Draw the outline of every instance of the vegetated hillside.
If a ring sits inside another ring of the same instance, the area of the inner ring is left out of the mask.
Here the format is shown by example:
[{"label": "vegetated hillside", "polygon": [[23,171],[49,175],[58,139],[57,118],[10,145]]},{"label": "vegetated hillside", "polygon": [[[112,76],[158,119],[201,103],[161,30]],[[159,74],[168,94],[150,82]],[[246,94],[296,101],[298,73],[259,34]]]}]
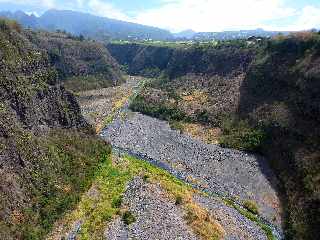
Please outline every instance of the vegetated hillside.
[{"label": "vegetated hillside", "polygon": [[[285,195],[283,203],[286,207],[286,231],[288,238],[299,239],[314,239],[319,237],[320,184],[319,179],[320,158],[319,151],[320,142],[319,121],[320,92],[319,79],[319,64],[320,36],[315,33],[304,33],[264,41],[260,43],[227,47],[223,44],[209,48],[181,49],[174,50],[163,73],[162,77],[147,86],[136,98],[131,105],[131,109],[171,121],[174,128],[182,129],[180,123],[187,122],[197,122],[221,128],[220,144],[229,147],[252,151],[258,151],[267,156],[282,183]],[[129,63],[129,70],[137,63],[143,63],[144,59],[138,59],[145,56],[152,58],[152,47],[144,47],[146,53],[140,50],[133,60],[119,63]],[[120,45],[118,51],[123,51],[127,45]],[[157,51],[156,60],[161,52],[158,47]],[[167,47],[163,47],[163,52],[169,51]],[[111,50],[117,60],[118,54]]]},{"label": "vegetated hillside", "polygon": [[166,46],[151,46],[146,44],[128,43],[123,44],[111,43],[107,45],[107,47],[112,56],[122,65],[126,68],[129,74],[151,76],[159,76],[163,73],[171,79],[183,76],[189,73],[195,74],[210,75],[210,76],[218,74],[223,76],[244,71],[253,57],[254,47],[250,48],[246,46],[245,42],[239,41],[218,44],[216,47],[210,43],[206,44],[193,44],[189,46],[181,45],[178,43],[168,47]]},{"label": "vegetated hillside", "polygon": [[79,107],[73,95],[57,84],[57,71],[50,66],[48,54],[36,46],[28,40],[25,33],[17,23],[1,19],[0,24],[0,172],[0,239],[43,239],[46,233],[50,230],[53,223],[68,209],[78,202],[82,192],[89,187],[94,171],[110,152],[110,147],[96,137],[91,129],[81,116]]},{"label": "vegetated hillside", "polygon": [[283,182],[287,194],[288,214],[288,221],[291,227],[290,234],[297,239],[314,239],[319,238],[320,234],[319,226],[320,222],[320,122],[320,36],[316,34],[302,33],[293,37],[277,39],[268,43],[252,64],[240,89],[239,115],[243,118],[247,118],[256,126],[261,125],[269,136],[262,146],[263,152],[268,155],[273,166],[277,171]]},{"label": "vegetated hillside", "polygon": [[61,32],[52,33],[40,31],[27,31],[26,33],[29,40],[40,48],[45,50],[48,52],[51,65],[58,71],[58,78],[63,81],[67,88],[74,91],[87,90],[113,86],[124,82],[124,80],[118,64],[109,53],[107,49],[101,44],[97,42],[86,40],[82,37],[77,37]]},{"label": "vegetated hillside", "polygon": [[83,35],[98,40],[107,41],[111,39],[138,40],[149,39],[162,40],[171,39],[173,36],[169,31],[154,27],[147,26],[113,19],[100,17],[85,13],[65,10],[49,10],[41,16],[37,18],[34,16],[30,16],[20,11],[15,13],[5,12],[0,12],[0,16],[2,16],[17,20],[19,22],[24,26],[27,27],[52,31],[58,30],[58,29],[67,31],[75,35]]}]

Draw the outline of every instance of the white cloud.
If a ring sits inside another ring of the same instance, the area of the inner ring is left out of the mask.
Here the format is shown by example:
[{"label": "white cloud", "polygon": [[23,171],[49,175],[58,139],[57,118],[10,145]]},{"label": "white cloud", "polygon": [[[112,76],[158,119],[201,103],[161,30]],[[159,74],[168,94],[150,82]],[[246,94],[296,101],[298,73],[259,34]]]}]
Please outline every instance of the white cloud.
[{"label": "white cloud", "polygon": [[300,13],[298,18],[296,22],[291,26],[292,29],[297,30],[306,30],[314,28],[320,28],[320,6],[319,8],[312,6],[305,6]]},{"label": "white cloud", "polygon": [[[127,15],[120,10],[116,8],[111,4],[100,0],[89,0],[87,4],[88,9],[86,10],[93,14],[105,17],[118,19],[120,20],[129,21],[133,21]],[[77,0],[77,2],[82,2],[81,0]]]},{"label": "white cloud", "polygon": [[280,19],[295,15],[296,10],[292,8],[286,7],[283,0],[175,0],[177,1],[164,0],[162,7],[145,11],[137,14],[134,22],[156,26],[173,30],[174,31],[179,31],[190,28],[197,31],[219,31],[229,29],[250,29],[262,26],[265,21]]},{"label": "white cloud", "polygon": [[46,8],[52,8],[56,7],[56,3],[55,0],[28,0],[27,2],[24,0],[10,0],[12,1],[4,0],[0,0],[0,3],[13,3],[17,4],[34,6]]},{"label": "white cloud", "polygon": [[67,8],[72,10],[88,12],[92,14],[127,21],[164,28],[175,32],[187,29],[192,29],[196,31],[217,31],[237,29],[252,29],[260,27],[271,30],[301,30],[315,28],[320,28],[320,5],[316,6],[306,6],[300,9],[291,8],[289,0],[159,0],[163,5],[153,9],[144,10],[134,13],[130,12],[130,17],[123,11],[105,0],[71,0],[67,1],[55,0],[0,0],[0,3],[12,3],[32,6],[36,9],[48,9],[52,8],[63,9]]}]

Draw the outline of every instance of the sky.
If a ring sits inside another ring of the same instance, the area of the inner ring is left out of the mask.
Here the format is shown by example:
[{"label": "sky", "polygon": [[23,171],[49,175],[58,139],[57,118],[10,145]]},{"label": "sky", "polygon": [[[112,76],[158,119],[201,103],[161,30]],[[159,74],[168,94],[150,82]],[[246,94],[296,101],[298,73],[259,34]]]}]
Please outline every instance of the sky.
[{"label": "sky", "polygon": [[86,0],[70,0],[66,1],[62,0],[0,0],[0,10],[22,10],[28,13],[33,13],[39,16],[48,9],[66,9],[90,13],[95,15],[159,27],[175,32],[191,29],[198,32],[206,32],[232,30],[243,30],[261,28],[268,30],[307,30],[312,28],[316,28],[320,29],[320,0]]}]

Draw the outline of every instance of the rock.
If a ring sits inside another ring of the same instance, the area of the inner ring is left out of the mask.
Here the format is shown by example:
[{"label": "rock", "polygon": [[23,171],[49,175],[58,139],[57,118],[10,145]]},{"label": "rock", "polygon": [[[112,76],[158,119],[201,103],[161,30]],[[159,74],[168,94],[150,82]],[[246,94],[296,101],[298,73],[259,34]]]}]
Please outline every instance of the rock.
[{"label": "rock", "polygon": [[137,177],[127,185],[127,189],[124,195],[123,203],[134,215],[137,221],[128,226],[126,226],[119,218],[113,221],[108,227],[105,234],[106,239],[111,240],[133,239],[140,240],[155,240],[159,239],[168,240],[195,240],[199,239],[190,229],[183,218],[184,214],[166,195],[166,193],[157,185],[143,182],[142,178]]}]

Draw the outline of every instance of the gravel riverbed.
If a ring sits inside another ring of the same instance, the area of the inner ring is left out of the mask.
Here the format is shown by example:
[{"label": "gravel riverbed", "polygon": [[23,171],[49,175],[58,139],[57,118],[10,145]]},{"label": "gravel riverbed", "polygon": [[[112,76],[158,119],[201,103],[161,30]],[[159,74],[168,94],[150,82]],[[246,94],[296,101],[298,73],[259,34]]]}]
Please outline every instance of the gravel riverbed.
[{"label": "gravel riverbed", "polygon": [[101,136],[108,141],[115,147],[126,150],[138,155],[147,157],[156,160],[158,165],[162,165],[175,175],[180,177],[185,180],[204,189],[224,195],[234,197],[240,201],[249,200],[253,200],[258,204],[260,214],[274,224],[280,227],[281,221],[281,209],[280,202],[275,187],[277,183],[276,179],[267,164],[264,158],[258,156],[235,150],[222,148],[216,145],[209,145],[171,129],[168,123],[154,118],[137,113],[130,113],[126,119],[118,118],[101,132]]}]

